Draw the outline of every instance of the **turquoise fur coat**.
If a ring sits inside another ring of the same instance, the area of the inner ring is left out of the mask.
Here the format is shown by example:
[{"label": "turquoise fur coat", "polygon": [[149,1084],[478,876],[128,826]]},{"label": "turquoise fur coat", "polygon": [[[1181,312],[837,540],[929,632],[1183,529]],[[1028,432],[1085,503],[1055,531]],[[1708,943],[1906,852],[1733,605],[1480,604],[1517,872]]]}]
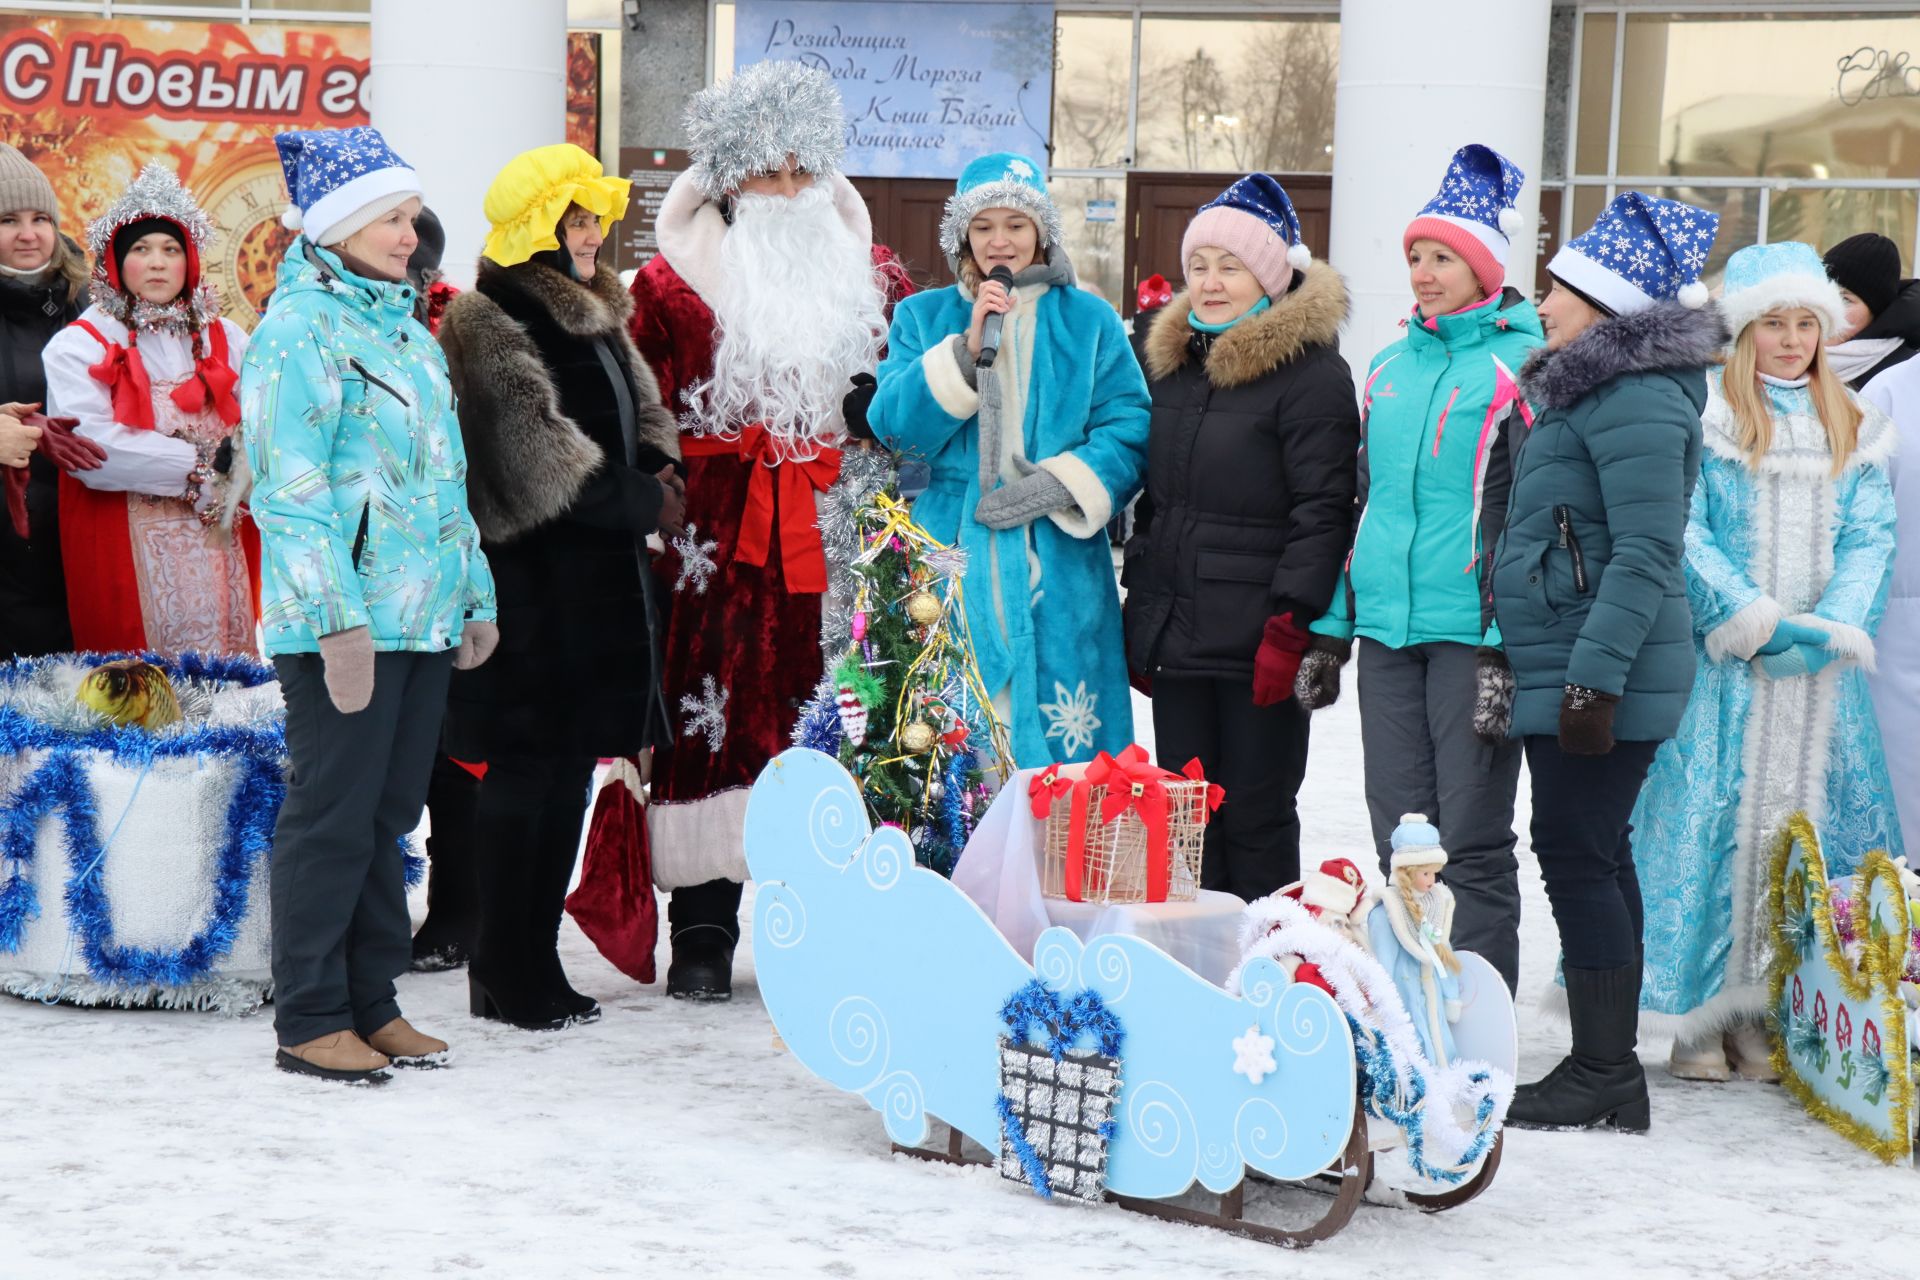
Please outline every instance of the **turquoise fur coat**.
[{"label": "turquoise fur coat", "polygon": [[[1704,417],[1705,455],[1686,530],[1686,585],[1694,623],[1697,675],[1678,735],[1660,748],[1632,818],[1634,851],[1646,909],[1646,970],[1641,1007],[1689,1039],[1763,1012],[1772,943],[1765,919],[1771,852],[1787,818],[1804,809],[1813,820],[1834,873],[1849,872],[1872,848],[1903,852],[1885,760],[1866,681],[1890,580],[1896,517],[1887,466],[1896,435],[1886,417],[1869,408],[1853,455],[1835,478],[1824,430],[1803,387],[1769,386],[1776,440],[1756,471],[1748,465],[1715,371]],[[1824,629],[1836,659],[1816,675],[1771,680],[1749,661],[1784,617]]]},{"label": "turquoise fur coat", "polygon": [[[972,293],[957,285],[908,297],[896,309],[868,420],[877,438],[898,451],[923,457],[931,465],[931,485],[915,502],[916,519],[932,536],[966,551],[965,614],[986,688],[1009,725],[1015,757],[1022,768],[1088,760],[1099,750],[1118,752],[1132,742],[1132,720],[1116,580],[1105,526],[1140,490],[1150,415],[1147,388],[1117,314],[1107,303],[1074,287],[1071,266],[1056,248],[1016,278],[1017,307],[1006,318],[998,360],[990,370],[975,370],[963,344],[974,306]],[[982,493],[1021,476],[1035,465],[1060,481],[1074,502],[1024,526],[995,532],[973,518]]]}]

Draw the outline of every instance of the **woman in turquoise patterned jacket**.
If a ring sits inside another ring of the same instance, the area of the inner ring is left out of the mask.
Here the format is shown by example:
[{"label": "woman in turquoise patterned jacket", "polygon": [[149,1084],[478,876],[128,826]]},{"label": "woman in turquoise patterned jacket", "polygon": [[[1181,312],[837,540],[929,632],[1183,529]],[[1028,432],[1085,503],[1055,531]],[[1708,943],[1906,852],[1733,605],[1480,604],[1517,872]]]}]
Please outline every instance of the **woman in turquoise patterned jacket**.
[{"label": "woman in turquoise patterned jacket", "polygon": [[1891,575],[1896,515],[1887,465],[1897,434],[1883,414],[1856,401],[1827,364],[1821,339],[1842,317],[1842,302],[1812,247],[1790,242],[1744,248],[1728,261],[1722,309],[1736,337],[1725,368],[1709,375],[1702,465],[1686,531],[1686,573],[1698,672],[1678,735],[1656,756],[1633,818],[1647,920],[1642,1025],[1659,1024],[1676,1035],[1669,1069],[1685,1080],[1774,1079],[1763,1022],[1774,943],[1765,918],[1773,848],[1789,817],[1803,811],[1817,825],[1830,869],[1847,874],[1870,849],[1902,853],[1901,834],[1867,680]]},{"label": "woman in turquoise patterned jacket", "polygon": [[401,842],[420,820],[452,669],[482,663],[497,641],[493,585],[465,497],[466,464],[444,357],[415,314],[405,271],[421,201],[417,177],[372,128],[280,134],[275,140],[296,206],[285,219],[306,232],[288,250],[269,309],[253,335],[242,371],[242,435],[252,476],[251,508],[262,543],[263,632],[285,697],[291,775],[276,832],[270,879],[278,1066],[287,1070],[350,1082],[384,1079],[383,1067],[436,1060],[448,1045],[409,1026],[394,999],[393,980],[411,961]]}]

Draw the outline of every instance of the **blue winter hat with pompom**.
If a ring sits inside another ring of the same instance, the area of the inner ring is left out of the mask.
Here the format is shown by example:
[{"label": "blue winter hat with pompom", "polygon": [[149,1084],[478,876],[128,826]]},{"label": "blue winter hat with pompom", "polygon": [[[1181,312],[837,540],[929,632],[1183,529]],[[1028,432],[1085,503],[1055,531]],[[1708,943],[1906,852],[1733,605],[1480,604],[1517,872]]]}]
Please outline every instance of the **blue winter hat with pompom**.
[{"label": "blue winter hat with pompom", "polygon": [[1406,867],[1438,867],[1447,864],[1447,854],[1441,846],[1439,832],[1423,813],[1409,813],[1403,815],[1390,838],[1391,855],[1390,869],[1396,871]]},{"label": "blue winter hat with pompom", "polygon": [[1701,279],[1719,224],[1719,215],[1691,205],[1635,191],[1621,192],[1607,205],[1593,226],[1561,248],[1547,266],[1550,274],[1619,315],[1632,314],[1666,300],[1675,300],[1696,310],[1709,302],[1708,290]]},{"label": "blue winter hat with pompom", "polygon": [[1002,208],[1017,210],[1030,216],[1039,228],[1041,249],[1060,243],[1062,235],[1061,217],[1049,194],[1040,168],[1033,160],[1010,151],[986,154],[970,162],[962,171],[955,192],[946,205],[940,232],[941,248],[950,261],[957,262],[966,251],[966,232],[974,216],[987,209]]},{"label": "blue winter hat with pompom", "polygon": [[275,135],[274,139],[292,205],[280,219],[287,228],[304,232],[313,243],[324,246],[336,243],[412,198],[423,196],[419,175],[396,154],[379,131],[367,125],[337,130],[290,131]]}]

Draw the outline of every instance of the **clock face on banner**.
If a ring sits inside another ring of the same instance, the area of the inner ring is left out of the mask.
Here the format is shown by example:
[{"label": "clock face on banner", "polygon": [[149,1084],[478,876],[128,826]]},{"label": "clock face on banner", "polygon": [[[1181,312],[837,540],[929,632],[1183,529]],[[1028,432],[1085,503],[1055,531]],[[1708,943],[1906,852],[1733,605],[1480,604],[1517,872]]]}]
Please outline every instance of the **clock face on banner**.
[{"label": "clock face on banner", "polygon": [[278,267],[298,233],[283,227],[279,218],[287,203],[282,171],[271,145],[263,149],[247,148],[219,160],[192,184],[214,226],[214,236],[205,265],[206,276],[219,292],[224,315],[249,332],[256,325],[274,289]]}]

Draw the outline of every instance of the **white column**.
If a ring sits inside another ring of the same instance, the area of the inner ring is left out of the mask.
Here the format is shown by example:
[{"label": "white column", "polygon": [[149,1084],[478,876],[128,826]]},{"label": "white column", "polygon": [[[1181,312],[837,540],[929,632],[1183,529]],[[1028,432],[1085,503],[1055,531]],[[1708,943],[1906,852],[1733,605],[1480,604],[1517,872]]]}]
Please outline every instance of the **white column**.
[{"label": "white column", "polygon": [[[1459,146],[1475,142],[1490,146],[1517,164],[1528,176],[1518,207],[1529,229],[1537,224],[1551,0],[1458,0],[1421,9],[1414,21],[1404,0],[1342,0],[1335,134],[1330,261],[1348,280],[1354,307],[1341,347],[1358,380],[1363,379],[1370,356],[1394,340],[1413,301],[1401,241],[1406,226],[1438,187],[1448,159]],[[1512,246],[1507,283],[1530,295],[1534,274],[1534,241],[1524,234]]]},{"label": "white column", "polygon": [[371,0],[371,119],[398,153],[420,173],[426,198],[448,232],[443,266],[450,283],[470,287],[488,226],[482,211],[485,191],[502,166],[521,151],[565,140],[566,0]]}]

